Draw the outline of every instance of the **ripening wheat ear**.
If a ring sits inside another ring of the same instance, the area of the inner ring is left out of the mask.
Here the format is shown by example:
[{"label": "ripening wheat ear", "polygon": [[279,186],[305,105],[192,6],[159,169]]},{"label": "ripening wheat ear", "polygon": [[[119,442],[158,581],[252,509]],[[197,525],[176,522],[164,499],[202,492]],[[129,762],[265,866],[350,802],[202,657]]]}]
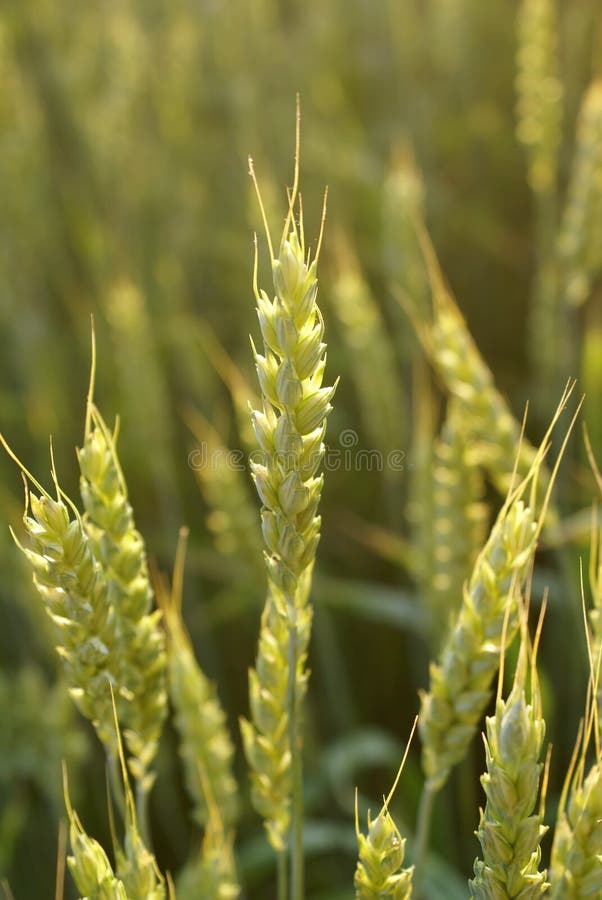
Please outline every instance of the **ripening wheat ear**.
[{"label": "ripening wheat ear", "polygon": [[[5,448],[21,469],[26,485],[26,508],[23,520],[29,543],[28,547],[22,546],[13,533],[15,541],[30,563],[36,588],[55,627],[56,648],[61,660],[70,692],[79,709],[93,724],[110,757],[116,758],[116,745],[111,703],[110,684],[119,684],[120,663],[117,653],[117,624],[106,577],[94,554],[93,544],[74,505],[60,489],[53,464],[52,469],[56,490],[55,500],[27,470],[0,436]],[[39,491],[37,495],[29,490],[27,481]]]},{"label": "ripening wheat ear", "polygon": [[124,884],[117,876],[102,846],[86,833],[79,818],[72,808],[68,788],[66,768],[63,768],[63,776],[65,803],[69,821],[69,835],[71,854],[66,860],[76,886],[82,897],[100,900],[131,900],[126,892]]},{"label": "ripening wheat ear", "polygon": [[153,609],[153,594],[150,584],[144,541],[135,527],[132,508],[128,499],[126,483],[119,463],[114,438],[89,397],[84,444],[78,453],[81,476],[80,489],[85,510],[84,525],[104,574],[110,594],[116,629],[116,653],[119,659],[119,679],[116,699],[119,717],[130,756],[129,767],[144,791],[148,791],[154,779],[152,767],[166,714],[165,657],[165,639],[159,622],[160,613]]},{"label": "ripening wheat ear", "polygon": [[[599,896],[602,892],[602,755],[600,747],[600,654],[602,650],[598,628],[599,624],[597,617],[591,618],[599,610],[596,606],[590,615],[591,630],[587,635],[590,667],[590,678],[585,721],[581,727],[560,798],[551,857],[552,897],[556,900],[578,900],[578,898]],[[592,544],[594,548],[599,537],[594,518],[592,530]],[[587,771],[587,760],[592,742],[594,747],[594,759]],[[592,560],[596,575],[599,558],[594,556]]]},{"label": "ripening wheat ear", "polygon": [[[291,815],[292,778],[288,702],[288,660],[289,632],[285,615],[271,593],[268,593],[261,620],[256,666],[249,673],[249,689],[251,720],[240,719],[241,730],[245,752],[251,771],[251,795],[254,806],[263,818],[270,843],[277,852],[285,850]],[[297,620],[298,636],[297,670],[296,677],[298,698],[302,699],[306,689],[308,675],[305,667],[310,636],[312,612],[310,605],[300,602]],[[303,594],[308,595],[310,578],[309,572],[304,578]]]},{"label": "ripening wheat ear", "polygon": [[538,193],[547,191],[555,186],[558,166],[558,155],[561,137],[562,107],[563,88],[558,75],[557,30],[554,0],[522,0],[517,19],[518,42],[516,86],[517,90],[517,136],[526,149],[529,169],[529,182],[533,191]]},{"label": "ripening wheat ear", "polygon": [[[543,824],[543,793],[539,809],[535,812],[543,765],[540,759],[545,730],[536,666],[537,646],[530,652],[526,618],[527,612],[524,608],[521,612],[521,645],[511,693],[506,700],[498,696],[494,716],[487,718],[485,744],[487,772],[480,778],[488,801],[481,815],[477,835],[482,847],[483,858],[476,861],[474,867],[475,878],[469,882],[470,896],[479,900],[489,900],[493,897],[508,898],[519,897],[529,900],[543,896],[547,891],[546,872],[539,871],[541,856],[540,842],[547,829]],[[529,703],[526,694],[528,678],[531,682]]]},{"label": "ripening wheat ear", "polygon": [[181,530],[171,591],[161,586],[158,591],[168,636],[168,681],[170,698],[175,711],[175,723],[179,738],[179,750],[184,766],[184,773],[187,790],[194,804],[193,817],[200,826],[206,826],[211,813],[211,803],[219,809],[221,822],[228,828],[234,823],[238,812],[237,787],[232,771],[234,750],[226,723],[226,719],[215,688],[198,665],[181,614],[183,571],[187,531]]},{"label": "ripening wheat ear", "polygon": [[431,664],[429,692],[422,694],[421,714],[419,727],[423,745],[423,767],[430,790],[438,790],[443,786],[451,770],[464,756],[489,699],[491,683],[497,671],[505,621],[509,639],[515,635],[518,624],[517,598],[521,580],[533,556],[536,542],[536,527],[531,509],[517,498],[502,510],[478,559],[465,589],[462,604],[455,624],[444,644],[437,663]]},{"label": "ripening wheat ear", "polygon": [[425,570],[419,573],[433,620],[434,632],[437,638],[444,635],[461,602],[464,582],[469,575],[486,537],[488,509],[483,501],[484,493],[483,475],[477,463],[479,451],[468,438],[464,428],[461,413],[453,399],[449,404],[441,432],[435,443],[430,489],[432,494],[429,505],[432,519],[431,555]]},{"label": "ripening wheat ear", "polygon": [[165,900],[166,894],[165,881],[159,870],[154,856],[147,848],[140,834],[132,792],[129,784],[124,752],[118,725],[114,696],[111,690],[111,706],[117,751],[124,788],[125,830],[123,845],[119,845],[113,832],[116,864],[113,868],[100,844],[86,834],[77,815],[72,809],[69,797],[66,772],[64,767],[64,790],[65,802],[70,824],[70,838],[72,855],[66,860],[75,882],[85,900],[96,898],[100,900]]},{"label": "ripening wheat ear", "polygon": [[[307,677],[304,670],[311,616],[308,606],[308,588],[320,533],[320,519],[317,512],[324,478],[318,473],[324,452],[323,438],[335,388],[322,386],[325,366],[324,322],[316,301],[318,285],[316,272],[321,236],[313,259],[306,248],[302,210],[298,195],[299,115],[298,109],[295,178],[278,253],[274,252],[261,198],[251,163],[250,167],[264,221],[272,268],[274,299],[257,285],[257,251],[255,258],[254,289],[263,344],[263,353],[252,347],[262,398],[262,409],[252,410],[252,423],[262,460],[251,460],[253,478],[262,504],[261,516],[269,587],[267,615],[263,618],[257,663],[250,682],[252,723],[243,726],[245,746],[255,785],[268,782],[261,795],[270,791],[269,783],[276,772],[280,781],[290,770],[291,848],[292,898],[299,900],[303,897],[302,788],[300,705]],[[274,723],[286,716],[286,745]],[[286,701],[284,706],[266,713],[276,695]],[[266,700],[261,696],[263,678],[268,680]],[[288,633],[286,652],[283,644],[282,625]],[[266,630],[273,626],[277,631],[273,638]],[[299,220],[295,222],[295,210],[299,201]],[[274,694],[274,675],[280,680]],[[269,650],[267,659],[262,658],[263,650]],[[287,685],[284,697],[280,686]]]},{"label": "ripening wheat ear", "polygon": [[[425,350],[449,395],[453,398],[461,414],[464,426],[478,444],[481,464],[503,497],[513,488],[513,481],[527,478],[537,460],[537,451],[524,437],[521,426],[512,413],[506,401],[497,389],[492,375],[475,344],[462,315],[444,279],[433,245],[423,224],[417,218],[415,224],[420,239],[429,278],[432,297],[432,315],[429,321],[410,309],[411,315]],[[539,482],[544,496],[550,483],[550,475],[545,464],[539,462]]]},{"label": "ripening wheat ear", "polygon": [[401,836],[389,811],[389,806],[402,772],[416,726],[415,720],[405,753],[393,786],[376,819],[372,820],[368,811],[368,835],[360,833],[356,791],[356,835],[358,843],[358,860],[354,880],[356,900],[378,900],[389,897],[395,900],[411,900],[413,867],[403,868],[406,841]]},{"label": "ripening wheat ear", "polygon": [[[418,816],[415,860],[419,875],[428,840],[428,832],[434,798],[445,783],[453,767],[463,759],[489,700],[492,681],[498,669],[501,647],[514,636],[518,627],[518,599],[524,575],[533,558],[538,536],[542,528],[554,478],[575,420],[571,422],[551,475],[539,522],[535,520],[532,510],[536,481],[549,436],[566,401],[565,395],[552,422],[528,479],[507,499],[475,564],[469,580],[465,587],[461,606],[456,621],[443,646],[436,663],[431,663],[429,691],[422,693],[419,729],[422,742],[422,762],[426,780]],[[530,506],[526,506],[521,497],[532,478]]]},{"label": "ripening wheat ear", "polygon": [[602,760],[598,744],[597,755],[586,774],[586,756],[592,727],[598,728],[593,723],[590,711],[588,722],[583,730],[582,750],[577,743],[575,757],[567,775],[558,810],[551,859],[551,896],[556,900],[578,900],[583,897],[594,897],[602,894]]},{"label": "ripening wheat ear", "polygon": [[602,268],[602,79],[598,78],[591,83],[583,98],[577,128],[577,140],[568,189],[568,195],[558,239],[558,251],[562,269],[566,299],[574,305],[580,305],[589,297],[593,280]]}]

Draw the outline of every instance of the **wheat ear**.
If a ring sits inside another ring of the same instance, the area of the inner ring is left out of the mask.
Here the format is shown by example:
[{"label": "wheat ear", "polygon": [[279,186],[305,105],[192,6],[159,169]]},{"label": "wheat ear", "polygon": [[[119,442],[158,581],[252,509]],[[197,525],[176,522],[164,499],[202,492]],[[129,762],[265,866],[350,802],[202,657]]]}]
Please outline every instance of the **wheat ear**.
[{"label": "wheat ear", "polygon": [[[539,809],[535,812],[543,765],[540,758],[545,729],[536,666],[536,647],[530,654],[525,609],[521,618],[521,647],[511,692],[506,700],[498,696],[494,716],[487,718],[485,745],[487,769],[481,780],[487,799],[485,808],[481,813],[477,835],[484,855],[474,863],[475,878],[469,882],[470,896],[481,900],[493,898],[522,898],[529,900],[543,896],[547,891],[546,873],[539,870],[541,855],[540,842],[547,829],[543,824],[543,796]],[[530,701],[525,697],[530,669]]]},{"label": "wheat ear", "polygon": [[449,405],[441,433],[435,444],[432,472],[432,557],[427,571],[420,574],[425,585],[426,597],[431,612],[436,637],[444,634],[457,611],[462,597],[463,585],[472,568],[486,537],[487,508],[483,501],[484,491],[483,475],[477,463],[479,448],[472,445],[463,427],[461,412],[453,399]]},{"label": "wheat ear", "polygon": [[[590,678],[585,720],[582,724],[560,798],[551,855],[552,897],[556,900],[576,900],[583,897],[593,897],[602,894],[602,756],[600,748],[600,659],[601,647],[596,628],[600,623],[594,617],[590,634],[586,632],[590,666]],[[597,565],[600,559],[594,555],[598,537],[595,517],[592,526],[592,557],[593,573],[592,589],[596,588]],[[594,761],[586,771],[586,765],[592,739],[595,750]],[[597,605],[589,616],[599,611]]]},{"label": "wheat ear", "polygon": [[508,640],[514,635],[518,626],[517,598],[521,579],[535,551],[536,529],[531,509],[518,498],[502,510],[476,563],[464,592],[462,603],[456,622],[444,644],[437,663],[431,663],[429,692],[422,694],[419,728],[423,746],[423,767],[429,788],[436,791],[443,786],[451,770],[464,756],[489,699],[491,684],[498,667],[505,624]]},{"label": "wheat ear", "polygon": [[[290,827],[292,782],[288,698],[288,669],[289,631],[286,618],[279,604],[269,592],[262,614],[256,665],[249,673],[249,689],[251,721],[241,719],[241,729],[245,751],[251,770],[252,802],[263,818],[270,843],[277,852],[285,850],[287,834]],[[306,689],[308,675],[305,667],[311,627],[311,607],[305,602],[299,604],[297,620],[298,636],[297,670],[296,677],[298,696],[301,700]],[[309,574],[306,580],[305,594],[309,589]]]},{"label": "wheat ear", "polygon": [[592,82],[585,94],[580,109],[577,130],[577,140],[568,189],[568,196],[558,239],[558,251],[563,273],[565,294],[568,302],[577,305],[583,303],[590,294],[593,279],[602,267],[602,78]]},{"label": "wheat ear", "polygon": [[126,763],[118,724],[114,695],[111,690],[110,695],[115,740],[123,783],[125,815],[125,833],[123,847],[117,844],[111,819],[116,862],[115,871],[100,844],[86,834],[77,815],[72,808],[69,796],[66,771],[64,766],[63,775],[65,803],[70,823],[70,835],[72,854],[66,861],[78,888],[83,894],[82,900],[165,900],[165,881],[159,870],[154,856],[147,848],[140,835],[133,796],[129,783]]},{"label": "wheat ear", "polygon": [[366,836],[360,832],[356,797],[356,833],[358,844],[358,860],[354,877],[355,892],[356,900],[379,900],[379,898],[393,898],[393,900],[410,900],[412,892],[413,867],[403,868],[406,840],[402,838],[389,811],[389,805],[396,788],[405,763],[416,725],[415,721],[395,782],[377,817],[372,821],[368,811],[368,832]]},{"label": "wheat ear", "polygon": [[[288,732],[288,756],[281,760],[282,766],[291,768],[291,876],[293,900],[301,900],[303,893],[302,784],[300,705],[306,678],[299,665],[305,654],[311,615],[306,611],[308,592],[302,583],[309,578],[319,539],[320,521],[317,511],[324,478],[318,472],[324,452],[323,437],[335,387],[322,387],[325,365],[324,323],[316,303],[317,285],[316,271],[321,235],[313,261],[306,250],[302,210],[299,206],[299,222],[294,221],[298,184],[299,112],[297,116],[296,173],[278,255],[274,255],[268,225],[263,214],[272,267],[274,300],[257,287],[257,253],[255,263],[254,289],[263,343],[263,354],[253,349],[264,409],[252,411],[253,427],[260,450],[261,461],[251,460],[253,478],[263,506],[261,514],[270,599],[277,614],[285,618],[288,635],[286,708]],[[246,754],[257,779],[270,774],[254,767],[261,758],[263,724],[256,722],[247,732],[246,747],[253,743],[257,749]],[[259,658],[255,671],[261,679],[262,664]],[[263,210],[260,193],[256,189],[262,214]],[[250,170],[257,188],[251,163]]]},{"label": "wheat ear", "polygon": [[[449,394],[456,402],[466,428],[480,448],[480,461],[502,496],[506,496],[517,476],[520,481],[528,476],[537,458],[537,450],[523,437],[521,426],[510,410],[506,401],[496,388],[492,374],[479,352],[451,293],[446,285],[431,241],[423,225],[417,220],[416,224],[424,253],[432,293],[433,317],[431,323],[417,322],[417,328],[425,349]],[[539,466],[539,481],[544,495],[550,483],[550,476],[545,464]]]},{"label": "wheat ear", "polygon": [[159,623],[160,613],[153,609],[153,593],[150,585],[144,542],[135,527],[132,508],[128,500],[126,483],[119,463],[114,439],[96,407],[90,401],[88,411],[84,444],[78,453],[81,476],[80,489],[85,510],[84,525],[93,545],[95,554],[102,567],[109,591],[116,624],[116,648],[119,658],[119,684],[116,698],[119,718],[130,756],[129,767],[144,792],[148,791],[154,778],[152,767],[166,714],[166,697],[165,674],[166,663],[164,635]]},{"label": "wheat ear", "polygon": [[[26,506],[23,520],[30,547],[22,546],[13,533],[15,541],[30,563],[36,588],[55,627],[56,648],[62,663],[70,693],[79,709],[93,724],[110,757],[116,758],[116,745],[111,703],[110,684],[119,685],[119,661],[117,655],[117,628],[107,580],[94,554],[92,542],[75,507],[60,489],[53,464],[52,469],[57,495],[54,500],[25,468],[0,435],[3,445],[22,471],[26,487]],[[28,489],[28,480],[39,492],[38,496]]]},{"label": "wheat ear", "polygon": [[90,900],[130,900],[123,883],[115,874],[104,850],[100,844],[86,833],[77,815],[68,803],[68,811],[70,823],[69,837],[70,837],[71,854],[67,859],[67,863],[72,876],[81,897]]},{"label": "wheat ear", "polygon": [[158,594],[164,614],[168,637],[168,680],[170,699],[175,711],[175,722],[179,737],[179,750],[184,766],[184,773],[187,790],[194,804],[193,816],[200,826],[207,826],[210,811],[209,796],[220,811],[221,820],[227,828],[235,821],[238,812],[237,787],[232,770],[234,750],[227,727],[226,719],[215,688],[198,665],[181,614],[183,564],[187,532],[181,531],[171,592],[161,588]]},{"label": "wheat ear", "polygon": [[556,14],[554,0],[522,0],[517,17],[518,44],[516,85],[517,91],[517,136],[526,149],[528,161],[528,179],[534,193],[546,192],[555,187],[558,164],[558,154],[561,138],[562,108],[562,86],[558,74]]}]

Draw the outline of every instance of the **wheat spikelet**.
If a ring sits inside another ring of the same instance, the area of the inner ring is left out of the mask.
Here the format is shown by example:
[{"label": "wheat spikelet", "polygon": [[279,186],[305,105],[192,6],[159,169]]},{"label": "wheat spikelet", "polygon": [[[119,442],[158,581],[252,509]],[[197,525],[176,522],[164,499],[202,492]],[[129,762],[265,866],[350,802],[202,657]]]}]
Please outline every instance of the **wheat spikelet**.
[{"label": "wheat spikelet", "polygon": [[558,154],[561,139],[562,101],[563,90],[558,75],[556,14],[554,0],[522,0],[517,19],[518,42],[516,87],[517,91],[517,136],[526,149],[528,161],[528,180],[534,192],[545,192],[554,186],[557,178]]},{"label": "wheat spikelet", "polygon": [[568,190],[568,196],[558,239],[558,251],[563,273],[565,294],[569,303],[576,305],[583,303],[590,295],[592,282],[602,265],[602,78],[591,82],[582,102],[577,129],[577,141]]},{"label": "wheat spikelet", "polygon": [[126,484],[119,463],[114,440],[97,409],[90,404],[84,444],[78,454],[81,475],[80,488],[86,514],[84,523],[105,576],[116,620],[116,643],[120,666],[117,698],[119,718],[131,758],[129,763],[131,771],[148,788],[154,779],[151,770],[166,713],[165,669],[166,665],[164,636],[159,624],[160,612],[152,611],[153,595],[150,583],[143,539],[135,527],[132,509],[128,500]]},{"label": "wheat spikelet", "polygon": [[532,511],[519,498],[503,508],[475,564],[469,581],[465,588],[461,607],[455,624],[443,645],[438,662],[431,664],[429,692],[422,694],[419,728],[423,746],[423,765],[429,791],[439,790],[446,781],[450,771],[464,756],[490,697],[490,686],[498,667],[505,622],[509,640],[518,628],[517,594],[520,580],[534,552],[536,532]]},{"label": "wheat spikelet", "polygon": [[540,841],[548,829],[542,825],[543,805],[535,812],[543,765],[540,760],[545,724],[541,710],[541,700],[535,665],[535,650],[531,662],[530,703],[526,698],[528,642],[524,620],[521,647],[512,689],[507,701],[498,696],[494,716],[487,718],[485,743],[487,770],[481,780],[487,799],[485,809],[481,813],[478,835],[484,858],[474,863],[475,878],[469,882],[470,897],[484,900],[521,897],[527,900],[543,896],[547,891],[546,872],[539,871],[541,856]]}]

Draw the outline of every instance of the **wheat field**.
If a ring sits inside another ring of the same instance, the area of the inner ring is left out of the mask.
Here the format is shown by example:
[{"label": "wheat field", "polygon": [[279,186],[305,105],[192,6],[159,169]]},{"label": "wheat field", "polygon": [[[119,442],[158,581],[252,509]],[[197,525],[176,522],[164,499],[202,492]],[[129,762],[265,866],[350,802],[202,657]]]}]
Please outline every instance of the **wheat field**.
[{"label": "wheat field", "polygon": [[0,896],[5,900],[331,900],[602,897],[601,656],[602,648],[602,14],[597,0],[362,2],[132,0],[75,6],[62,0],[9,0],[0,11],[0,505],[0,723]]}]

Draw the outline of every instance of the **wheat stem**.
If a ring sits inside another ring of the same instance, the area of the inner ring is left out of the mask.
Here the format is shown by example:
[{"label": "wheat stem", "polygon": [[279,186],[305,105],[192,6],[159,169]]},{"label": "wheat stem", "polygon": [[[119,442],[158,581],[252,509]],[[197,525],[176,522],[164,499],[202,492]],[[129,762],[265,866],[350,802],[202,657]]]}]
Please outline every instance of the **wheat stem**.
[{"label": "wheat stem", "polygon": [[419,897],[423,877],[425,860],[429,842],[429,837],[435,798],[438,792],[428,780],[424,786],[421,796],[417,819],[414,848],[414,887]]},{"label": "wheat stem", "polygon": [[296,619],[296,612],[293,601],[291,612],[291,623],[289,627],[289,661],[288,684],[289,734],[291,754],[291,780],[292,792],[291,817],[291,897],[295,900],[302,900],[304,893],[303,849],[303,779],[299,705],[300,699],[297,687],[298,643],[298,629]]},{"label": "wheat stem", "polygon": [[287,854],[284,850],[277,853],[277,894],[278,900],[287,900],[288,896],[288,863]]}]

